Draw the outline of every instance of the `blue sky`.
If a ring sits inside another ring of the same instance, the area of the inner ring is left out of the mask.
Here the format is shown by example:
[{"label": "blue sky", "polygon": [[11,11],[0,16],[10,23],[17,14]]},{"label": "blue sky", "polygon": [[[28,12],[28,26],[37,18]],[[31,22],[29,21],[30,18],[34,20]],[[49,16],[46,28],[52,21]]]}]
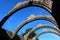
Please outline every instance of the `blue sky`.
[{"label": "blue sky", "polygon": [[[44,9],[39,7],[31,6],[33,7],[28,7],[20,10],[10,17],[5,23],[5,24],[1,27],[5,29],[13,32],[16,27],[17,29],[17,26],[23,22],[23,21],[27,19],[27,17],[33,14],[34,15],[39,15],[44,14],[42,15],[47,15],[52,16],[48,13],[50,12],[48,12]],[[0,22],[6,14],[17,4],[15,3],[26,1],[24,0],[0,0]],[[34,21],[26,25],[20,30],[19,30],[18,34],[20,35],[25,32],[25,30],[29,28],[33,28],[37,26],[35,25],[42,24],[47,24],[53,26],[55,25],[50,22],[45,20],[36,20],[38,21]],[[56,35],[51,33],[48,33],[44,34],[38,37],[39,40],[59,40],[60,38],[60,37],[59,37]],[[45,29],[40,29],[34,32],[36,33],[36,34]],[[33,24],[33,25],[32,26],[32,24]]]}]

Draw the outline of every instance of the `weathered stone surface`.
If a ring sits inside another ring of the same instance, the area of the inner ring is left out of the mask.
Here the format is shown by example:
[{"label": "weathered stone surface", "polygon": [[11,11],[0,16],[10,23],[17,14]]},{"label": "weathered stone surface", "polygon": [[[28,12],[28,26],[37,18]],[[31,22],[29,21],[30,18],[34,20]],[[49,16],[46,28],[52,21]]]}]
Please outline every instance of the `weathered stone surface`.
[{"label": "weathered stone surface", "polygon": [[[51,22],[56,26],[57,26],[57,27],[53,27],[49,26],[48,27],[46,25],[44,25],[44,27],[42,27],[40,28],[46,28],[47,27],[47,28],[51,28],[57,31],[57,33],[50,31],[43,31],[41,34],[48,32],[51,32],[59,35],[60,31],[58,28],[56,28],[60,26],[57,25],[57,23],[53,17],[51,16],[47,17],[49,16],[39,16],[31,15],[30,18],[29,16],[27,20],[26,20],[20,25],[18,27],[14,32],[11,32],[7,30],[0,28],[0,39],[3,40],[28,40],[26,39],[31,40],[36,40],[36,38],[34,39],[30,39],[28,38],[29,34],[35,30],[37,29],[33,29],[27,33],[24,37],[19,35],[17,35],[17,32],[25,25],[33,21],[38,20],[42,20],[40,19],[45,20],[47,20]],[[30,6],[37,6],[42,7],[48,11],[48,12],[52,13],[52,2],[53,4],[52,0],[30,0],[26,1],[17,3],[17,5],[4,17],[0,23],[0,27],[2,27],[5,22],[6,22],[9,17],[19,10]],[[40,25],[36,28],[39,29],[40,27],[41,26],[43,26],[43,25]],[[53,13],[54,15],[55,10]],[[57,4],[57,3],[56,2],[56,4]],[[58,12],[58,11],[57,10],[57,12]]]},{"label": "weathered stone surface", "polygon": [[40,25],[36,25],[38,26],[36,27],[31,30],[24,36],[24,40],[27,40],[31,33],[38,29],[45,28],[49,28],[53,29],[59,33],[60,33],[60,30],[56,27],[51,26],[47,25],[39,24]]},{"label": "weathered stone surface", "polygon": [[58,35],[60,38],[60,34],[58,32],[54,32],[54,30],[45,30],[41,32],[34,37],[33,36],[32,40],[36,40],[39,36],[45,33],[52,33]]}]

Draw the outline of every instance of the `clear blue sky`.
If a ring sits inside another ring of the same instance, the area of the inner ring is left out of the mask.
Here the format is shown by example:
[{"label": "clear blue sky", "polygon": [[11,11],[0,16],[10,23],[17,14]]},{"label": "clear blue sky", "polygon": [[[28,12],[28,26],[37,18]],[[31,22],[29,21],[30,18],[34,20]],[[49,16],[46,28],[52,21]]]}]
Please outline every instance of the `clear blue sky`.
[{"label": "clear blue sky", "polygon": [[[28,19],[26,18],[32,14],[37,15],[42,15],[40,14],[52,16],[48,13],[50,12],[48,12],[44,9],[39,7],[31,6],[33,7],[28,7],[21,10],[20,10],[10,17],[3,26],[4,27],[1,27],[5,29],[13,32],[15,28],[17,28],[18,25],[22,23],[25,19]],[[17,4],[15,3],[26,1],[24,0],[0,0],[0,22],[4,16]],[[47,24],[53,26],[54,26],[51,22],[44,20],[38,20],[33,22],[32,22],[24,26],[18,33],[20,35],[25,32],[25,30],[29,28],[33,28],[37,26],[35,25],[42,24]],[[48,33],[44,34],[37,38],[40,40],[59,40],[60,38],[60,37],[59,37],[56,35],[51,33]],[[34,32],[36,33],[36,34],[45,29],[40,29]],[[32,26],[32,24],[33,24],[33,25]]]}]

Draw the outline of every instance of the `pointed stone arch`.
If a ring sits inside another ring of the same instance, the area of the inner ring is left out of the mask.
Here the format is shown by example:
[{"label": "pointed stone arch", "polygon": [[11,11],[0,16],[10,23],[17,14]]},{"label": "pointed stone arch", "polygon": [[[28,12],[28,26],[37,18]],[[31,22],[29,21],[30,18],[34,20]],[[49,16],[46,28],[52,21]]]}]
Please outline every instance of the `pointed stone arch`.
[{"label": "pointed stone arch", "polygon": [[[49,4],[47,5],[43,3],[45,2],[42,2],[34,0],[35,1],[30,1],[20,2],[7,14],[2,20],[0,23],[1,23],[0,27],[2,27],[5,22],[6,22],[8,18],[14,14],[16,12],[24,8],[31,6],[36,6],[41,7],[48,11],[48,12],[52,14],[52,6],[49,6]],[[20,28],[22,28],[22,24],[21,27],[18,27],[19,29],[14,31],[13,34],[15,35],[18,31]],[[58,26],[56,21],[54,20],[54,23],[55,21],[57,26]],[[52,3],[52,1],[50,2]],[[52,5],[53,4],[51,4],[51,5]],[[26,22],[27,22],[27,21],[26,20]],[[22,23],[25,24],[23,26],[26,24]]]},{"label": "pointed stone arch", "polygon": [[31,39],[34,40],[35,40],[40,36],[45,33],[51,33],[55,34],[60,37],[60,34],[57,32],[52,31],[54,30],[45,30],[41,32]]},{"label": "pointed stone arch", "polygon": [[51,12],[52,8],[52,1],[50,1],[51,3],[50,7],[49,4],[47,6],[46,3],[40,1],[32,0],[33,1],[29,0],[31,1],[26,1],[17,3],[15,7],[9,12],[8,13],[2,20],[1,23],[0,27],[6,22],[8,18],[14,14],[16,12],[24,8],[31,6],[36,6],[41,7],[48,11],[50,14],[52,11]]},{"label": "pointed stone arch", "polygon": [[31,16],[29,17],[28,18],[28,19],[21,23],[14,31],[12,37],[14,37],[21,28],[25,25],[33,21],[38,20],[47,20],[51,22],[55,25],[56,25],[57,28],[58,26],[55,20],[54,21],[54,17],[53,19],[50,15],[50,17],[48,16],[49,17],[45,16]]},{"label": "pointed stone arch", "polygon": [[49,28],[53,29],[59,33],[60,31],[57,27],[55,27],[47,25],[39,24],[40,25],[36,25],[38,26],[34,28],[27,33],[24,37],[25,40],[27,40],[31,33],[38,29],[43,28]]}]

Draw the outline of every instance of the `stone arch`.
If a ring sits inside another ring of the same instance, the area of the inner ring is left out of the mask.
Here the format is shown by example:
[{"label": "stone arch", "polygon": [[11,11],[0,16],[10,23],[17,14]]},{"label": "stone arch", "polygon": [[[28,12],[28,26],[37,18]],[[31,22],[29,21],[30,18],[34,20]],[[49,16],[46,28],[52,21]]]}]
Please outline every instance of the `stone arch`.
[{"label": "stone arch", "polygon": [[[39,1],[24,1],[26,2],[18,3],[9,13],[2,19],[0,27],[4,26],[3,25],[9,17],[19,10],[30,6],[37,6],[42,7],[51,13],[51,8],[47,6],[45,5],[47,4],[44,4]],[[14,32],[12,33],[16,34],[17,33],[19,29]],[[18,28],[19,28],[19,27],[18,26]],[[21,27],[20,26],[20,28],[21,28]]]},{"label": "stone arch", "polygon": [[17,5],[9,12],[8,13],[2,20],[1,23],[0,27],[6,22],[8,18],[14,14],[16,11],[17,13],[17,11],[30,6],[36,6],[41,7],[45,9],[51,13],[51,8],[47,6],[45,5],[47,4],[44,4],[39,1],[24,1],[26,2],[21,2],[17,3]]},{"label": "stone arch", "polygon": [[57,25],[55,20],[54,19],[54,18],[47,16],[49,17],[45,16],[33,16],[35,15],[28,17],[28,19],[21,23],[14,31],[12,36],[15,36],[20,29],[25,25],[33,21],[38,20],[47,20],[51,22],[58,27],[58,25]]},{"label": "stone arch", "polygon": [[39,36],[45,33],[52,33],[58,35],[60,38],[60,34],[57,32],[51,31],[53,30],[47,31],[49,30],[45,30],[41,32],[34,37],[33,36],[32,40],[36,40]]},{"label": "stone arch", "polygon": [[60,30],[56,27],[51,26],[47,25],[39,24],[39,26],[38,24],[36,28],[34,28],[27,33],[24,37],[25,40],[27,40],[31,33],[38,29],[45,28],[50,28],[56,30],[58,32],[60,32]]}]

